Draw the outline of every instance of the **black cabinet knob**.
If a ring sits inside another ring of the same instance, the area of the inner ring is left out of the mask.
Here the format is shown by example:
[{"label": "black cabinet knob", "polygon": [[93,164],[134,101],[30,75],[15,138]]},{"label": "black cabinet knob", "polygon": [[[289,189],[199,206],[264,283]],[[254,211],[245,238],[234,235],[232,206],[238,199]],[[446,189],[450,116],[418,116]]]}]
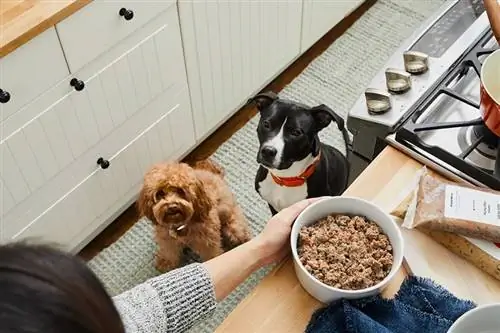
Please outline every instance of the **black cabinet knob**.
[{"label": "black cabinet knob", "polygon": [[102,169],[106,169],[110,166],[110,162],[101,157],[99,157],[97,161],[97,163]]},{"label": "black cabinet knob", "polygon": [[72,80],[71,78],[70,84],[76,91],[80,91],[84,89],[85,85],[84,82],[75,78],[73,78]]},{"label": "black cabinet knob", "polygon": [[123,17],[124,17],[125,20],[131,20],[134,16],[134,12],[131,10],[125,8],[121,8],[119,11],[119,15]]},{"label": "black cabinet knob", "polygon": [[9,102],[10,98],[10,94],[7,91],[0,89],[0,103],[5,103]]}]

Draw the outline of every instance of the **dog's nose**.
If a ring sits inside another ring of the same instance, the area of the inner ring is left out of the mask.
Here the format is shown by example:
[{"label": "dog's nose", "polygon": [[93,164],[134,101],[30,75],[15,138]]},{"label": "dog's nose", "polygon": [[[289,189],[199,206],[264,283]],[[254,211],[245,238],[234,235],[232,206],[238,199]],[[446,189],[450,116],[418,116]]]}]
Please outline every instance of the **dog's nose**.
[{"label": "dog's nose", "polygon": [[261,151],[262,155],[265,159],[270,159],[275,157],[277,153],[277,149],[271,146],[264,146]]},{"label": "dog's nose", "polygon": [[180,207],[176,205],[171,205],[173,206],[168,207],[166,211],[166,214],[169,215],[174,215],[180,213],[181,213],[181,211]]}]

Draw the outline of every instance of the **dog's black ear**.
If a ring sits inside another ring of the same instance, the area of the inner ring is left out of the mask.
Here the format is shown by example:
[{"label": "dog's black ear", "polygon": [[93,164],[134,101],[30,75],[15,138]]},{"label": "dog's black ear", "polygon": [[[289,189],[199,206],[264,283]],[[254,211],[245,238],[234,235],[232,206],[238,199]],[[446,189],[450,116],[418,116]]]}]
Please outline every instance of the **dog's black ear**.
[{"label": "dog's black ear", "polygon": [[332,120],[336,122],[338,127],[341,132],[344,128],[344,119],[327,106],[323,104],[312,108],[310,110],[315,121],[318,131],[328,126]]},{"label": "dog's black ear", "polygon": [[247,101],[247,104],[254,103],[256,103],[257,108],[260,112],[266,108],[279,98],[274,92],[270,91],[269,92],[261,93],[251,98]]}]

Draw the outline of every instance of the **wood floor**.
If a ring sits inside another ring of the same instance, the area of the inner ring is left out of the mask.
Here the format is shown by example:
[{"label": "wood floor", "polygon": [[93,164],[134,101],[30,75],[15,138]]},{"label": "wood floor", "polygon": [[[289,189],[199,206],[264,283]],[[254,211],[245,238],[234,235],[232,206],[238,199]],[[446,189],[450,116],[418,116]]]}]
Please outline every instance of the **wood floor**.
[{"label": "wood floor", "polygon": [[[269,91],[279,92],[305,69],[309,63],[322,53],[340,36],[363,14],[377,1],[375,0],[368,0],[355,11],[332,29],[322,38],[273,81],[262,90]],[[256,110],[252,107],[243,107],[214,133],[203,142],[190,154],[183,160],[188,161],[193,161],[203,159],[213,154],[222,143],[229,139],[232,135],[246,124],[252,117],[256,115]],[[102,250],[110,245],[120,238],[139,218],[134,206],[131,206],[80,252],[80,256],[86,260],[90,260]]]}]

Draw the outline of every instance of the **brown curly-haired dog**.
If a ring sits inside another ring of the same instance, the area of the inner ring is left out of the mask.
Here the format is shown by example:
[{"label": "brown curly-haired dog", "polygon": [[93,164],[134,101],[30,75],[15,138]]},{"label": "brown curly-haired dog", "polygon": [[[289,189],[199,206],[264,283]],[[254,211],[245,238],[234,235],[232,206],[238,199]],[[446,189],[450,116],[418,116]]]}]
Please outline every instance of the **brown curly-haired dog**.
[{"label": "brown curly-haired dog", "polygon": [[195,163],[192,167],[185,163],[163,163],[155,165],[145,174],[143,186],[138,199],[138,209],[141,215],[145,216],[151,220],[155,227],[156,239],[159,248],[156,257],[156,268],[163,272],[176,268],[180,265],[184,249],[189,248],[204,261],[222,254],[225,248],[231,248],[246,242],[251,238],[251,234],[243,214],[223,178],[224,174],[222,169],[209,159]]}]

